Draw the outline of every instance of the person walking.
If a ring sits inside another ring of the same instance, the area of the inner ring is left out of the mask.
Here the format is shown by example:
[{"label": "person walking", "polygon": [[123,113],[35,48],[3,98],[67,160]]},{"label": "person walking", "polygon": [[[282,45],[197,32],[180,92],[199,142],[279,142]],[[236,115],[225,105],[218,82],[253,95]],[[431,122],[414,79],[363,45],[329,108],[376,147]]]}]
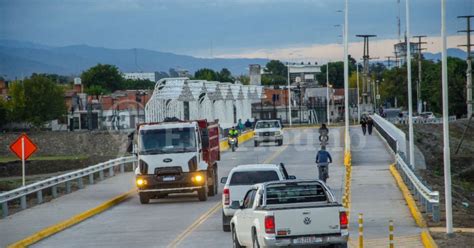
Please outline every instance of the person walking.
[{"label": "person walking", "polygon": [[367,121],[365,117],[363,117],[360,122],[362,129],[363,135],[365,135],[367,130]]},{"label": "person walking", "polygon": [[368,134],[371,135],[372,135],[372,132],[374,123],[372,118],[370,117],[369,116],[367,123]]}]

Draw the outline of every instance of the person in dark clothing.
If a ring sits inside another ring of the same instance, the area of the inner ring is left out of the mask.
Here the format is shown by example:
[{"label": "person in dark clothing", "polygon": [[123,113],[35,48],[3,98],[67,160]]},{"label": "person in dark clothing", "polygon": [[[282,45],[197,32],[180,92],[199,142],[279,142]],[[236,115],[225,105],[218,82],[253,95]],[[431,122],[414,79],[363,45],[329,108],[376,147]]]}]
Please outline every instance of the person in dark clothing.
[{"label": "person in dark clothing", "polygon": [[252,129],[252,124],[248,118],[245,123],[246,124],[244,124],[247,129]]},{"label": "person in dark clothing", "polygon": [[369,117],[367,122],[368,134],[371,135],[372,135],[373,125],[374,124],[373,119]]},{"label": "person in dark clothing", "polygon": [[360,122],[362,128],[363,134],[364,135],[365,135],[367,130],[367,119],[366,121],[365,117],[363,117]]},{"label": "person in dark clothing", "polygon": [[332,158],[329,152],[325,150],[325,146],[322,146],[320,151],[317,153],[315,161],[318,167],[318,169],[319,179],[325,182],[328,177],[329,179],[329,163],[332,163]]}]

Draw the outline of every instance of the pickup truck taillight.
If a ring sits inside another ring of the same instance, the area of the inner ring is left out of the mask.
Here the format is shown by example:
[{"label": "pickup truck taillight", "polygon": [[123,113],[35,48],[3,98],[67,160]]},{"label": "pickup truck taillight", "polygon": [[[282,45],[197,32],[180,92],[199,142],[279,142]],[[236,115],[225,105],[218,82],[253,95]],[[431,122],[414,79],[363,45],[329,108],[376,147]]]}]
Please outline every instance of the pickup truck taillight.
[{"label": "pickup truck taillight", "polygon": [[229,205],[230,203],[230,192],[229,188],[225,188],[223,189],[224,205]]},{"label": "pickup truck taillight", "polygon": [[343,212],[340,212],[340,228],[343,229],[347,229],[348,225],[348,221],[347,214],[344,210]]},{"label": "pickup truck taillight", "polygon": [[274,216],[265,216],[265,232],[268,234],[274,234],[275,232],[275,223]]}]

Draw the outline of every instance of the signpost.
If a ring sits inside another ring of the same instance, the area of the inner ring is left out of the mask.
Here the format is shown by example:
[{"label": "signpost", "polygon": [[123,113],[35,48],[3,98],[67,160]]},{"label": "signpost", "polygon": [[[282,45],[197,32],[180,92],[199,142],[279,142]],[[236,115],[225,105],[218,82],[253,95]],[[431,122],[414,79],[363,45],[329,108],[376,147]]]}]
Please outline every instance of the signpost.
[{"label": "signpost", "polygon": [[18,137],[17,140],[10,145],[10,149],[18,158],[22,160],[22,186],[25,186],[25,161],[37,150],[37,146],[33,143],[27,135],[23,133],[23,134]]}]

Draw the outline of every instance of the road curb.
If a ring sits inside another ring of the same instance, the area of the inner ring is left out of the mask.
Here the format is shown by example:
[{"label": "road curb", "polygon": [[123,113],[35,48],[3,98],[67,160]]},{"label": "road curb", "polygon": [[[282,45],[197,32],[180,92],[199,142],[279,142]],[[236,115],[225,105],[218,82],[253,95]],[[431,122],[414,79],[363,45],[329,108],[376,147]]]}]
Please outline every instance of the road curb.
[{"label": "road curb", "polygon": [[111,199],[106,201],[99,205],[93,208],[81,213],[74,216],[68,219],[48,227],[31,235],[8,246],[8,248],[13,248],[26,247],[64,230],[83,221],[104,211],[116,205],[125,200],[135,193],[137,191],[134,189],[122,194],[117,196]]},{"label": "road curb", "polygon": [[422,242],[425,248],[438,248],[438,247],[431,235],[429,231],[428,230],[424,230],[421,232],[421,236]]},{"label": "road curb", "polygon": [[403,181],[398,171],[395,166],[395,164],[391,164],[389,168],[391,173],[395,180],[406,202],[412,216],[418,226],[424,229],[420,234],[422,242],[425,248],[436,248],[438,247],[431,235],[427,227],[426,221],[424,220],[423,216],[418,208],[414,199],[405,183]]}]

